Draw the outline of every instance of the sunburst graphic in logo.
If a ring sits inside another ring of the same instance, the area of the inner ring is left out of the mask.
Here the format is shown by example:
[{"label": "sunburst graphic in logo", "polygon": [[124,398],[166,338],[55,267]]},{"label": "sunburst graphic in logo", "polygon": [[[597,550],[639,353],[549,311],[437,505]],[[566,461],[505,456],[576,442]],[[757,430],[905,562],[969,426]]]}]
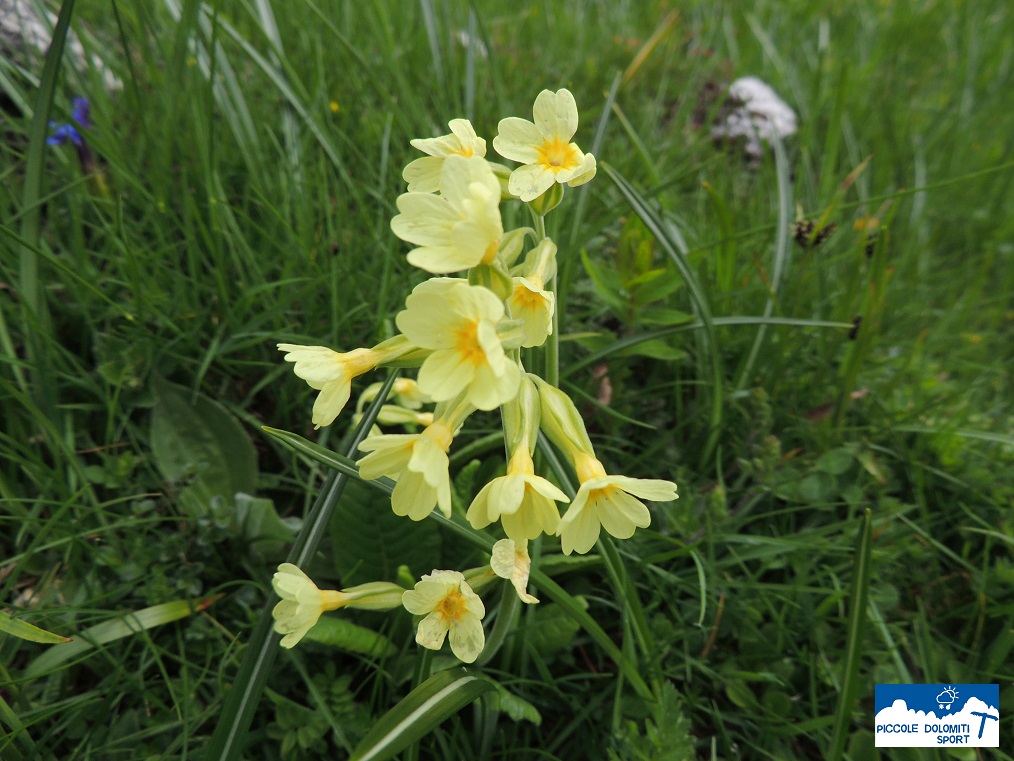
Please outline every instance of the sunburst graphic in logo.
[{"label": "sunburst graphic in logo", "polygon": [[936,696],[936,698],[939,708],[949,711],[952,705],[958,697],[958,692],[951,686],[949,686]]}]

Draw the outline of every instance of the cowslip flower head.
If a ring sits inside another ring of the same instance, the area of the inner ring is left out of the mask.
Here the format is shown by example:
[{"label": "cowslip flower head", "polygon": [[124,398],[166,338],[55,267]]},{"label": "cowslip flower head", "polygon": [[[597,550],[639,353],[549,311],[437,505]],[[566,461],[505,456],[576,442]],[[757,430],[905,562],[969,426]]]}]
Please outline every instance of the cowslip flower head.
[{"label": "cowslip flower head", "polygon": [[385,434],[369,437],[360,444],[360,450],[371,453],[357,462],[361,477],[369,481],[385,476],[397,480],[392,495],[392,506],[395,513],[419,521],[429,516],[435,506],[439,506],[443,514],[449,518],[451,514],[451,496],[447,453],[452,442],[454,429],[444,420],[437,419],[419,434]]},{"label": "cowslip flower head", "polygon": [[670,501],[677,498],[676,485],[670,481],[607,475],[603,465],[594,456],[577,453],[573,461],[580,483],[580,489],[559,524],[557,532],[561,539],[563,552],[568,555],[575,551],[581,554],[588,552],[596,542],[602,528],[615,537],[622,539],[630,538],[637,528],[646,528],[650,523],[650,512],[638,498],[654,501]]},{"label": "cowslip flower head", "polygon": [[511,581],[521,601],[530,604],[540,601],[526,591],[531,568],[531,561],[527,548],[527,541],[516,542],[508,538],[496,542],[493,547],[490,566],[496,575],[500,577]]},{"label": "cowslip flower head", "polygon": [[481,622],[485,614],[485,609],[481,600],[470,587],[461,573],[456,571],[435,570],[430,574],[424,575],[412,590],[405,591],[402,598],[403,606],[412,614],[424,616],[417,628],[416,643],[429,649],[438,650],[443,646],[445,638],[449,638],[451,650],[458,659],[466,663],[472,663],[477,659],[485,644],[484,633]]},{"label": "cowslip flower head", "polygon": [[272,587],[281,600],[273,607],[274,629],[277,633],[285,635],[280,643],[282,647],[293,648],[316,623],[323,612],[344,607],[351,607],[373,610],[388,610],[399,607],[404,590],[396,584],[376,582],[361,585],[340,591],[319,589],[308,576],[292,563],[282,563],[272,578]]},{"label": "cowslip flower head", "polygon": [[555,294],[544,287],[556,275],[556,245],[547,237],[534,249],[529,253],[521,270],[521,276],[513,277],[513,291],[507,302],[511,317],[522,321],[523,341],[522,346],[528,348],[541,346],[552,332],[555,307]]},{"label": "cowslip flower head", "polygon": [[436,401],[448,400],[464,392],[469,403],[481,410],[491,410],[516,396],[521,374],[516,363],[507,357],[497,331],[497,324],[505,315],[503,303],[488,289],[455,279],[439,278],[420,283],[406,301],[406,309],[397,315],[396,322],[399,329],[412,344],[432,352],[422,364],[418,376],[419,388]]},{"label": "cowslip flower head", "polygon": [[541,533],[555,534],[559,525],[560,517],[555,501],[568,502],[566,494],[547,480],[535,474],[533,461],[527,447],[521,447],[514,454],[509,462],[507,475],[493,479],[480,490],[467,511],[466,517],[473,528],[480,529],[499,519],[507,536],[518,543],[537,538]]},{"label": "cowslip flower head", "polygon": [[440,174],[439,195],[417,192],[402,194],[397,200],[399,214],[392,219],[391,228],[397,237],[416,246],[407,256],[409,263],[433,274],[453,273],[495,261],[504,232],[499,207],[501,196],[500,185],[488,163],[483,158],[452,155],[444,159]]},{"label": "cowslip flower head", "polygon": [[451,130],[451,134],[429,139],[414,139],[410,141],[412,146],[428,155],[413,161],[407,165],[403,172],[403,178],[408,184],[408,192],[435,193],[440,189],[441,173],[445,159],[453,154],[467,158],[474,156],[481,158],[486,155],[486,141],[476,135],[474,128],[467,119],[453,119],[448,124]]},{"label": "cowslip flower head", "polygon": [[511,174],[508,184],[509,192],[525,202],[532,201],[547,191],[556,183],[578,186],[591,180],[597,170],[594,155],[583,153],[571,139],[576,132],[578,124],[578,111],[573,95],[565,88],[554,93],[544,89],[537,97],[533,109],[534,123],[517,117],[510,117],[499,121],[497,136],[493,140],[494,149],[503,157],[524,164]]},{"label": "cowslip flower head", "polygon": [[360,348],[346,353],[340,353],[323,346],[307,346],[284,343],[277,344],[278,350],[287,352],[283,359],[294,364],[294,373],[307,382],[310,387],[320,391],[313,407],[312,421],[317,429],[331,424],[346,405],[351,395],[351,383],[354,378],[386,362],[392,361],[416,349],[403,338],[399,337],[382,343],[371,349]]}]

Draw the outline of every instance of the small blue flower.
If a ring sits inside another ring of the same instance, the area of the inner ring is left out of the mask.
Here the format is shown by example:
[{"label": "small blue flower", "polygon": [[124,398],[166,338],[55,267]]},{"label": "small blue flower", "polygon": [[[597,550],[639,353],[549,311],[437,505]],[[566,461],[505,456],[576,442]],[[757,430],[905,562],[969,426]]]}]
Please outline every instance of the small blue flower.
[{"label": "small blue flower", "polygon": [[[79,148],[84,146],[84,139],[78,130],[71,124],[49,121],[49,127],[54,130],[53,134],[47,138],[47,143],[51,145],[60,145],[69,141]],[[90,117],[90,105],[87,99],[81,96],[76,96],[72,102],[72,119],[83,129],[87,130],[93,127]]]},{"label": "small blue flower", "polygon": [[92,124],[90,118],[90,105],[87,99],[82,96],[76,96],[72,102],[72,119],[79,124],[82,128],[87,130],[92,128]]},{"label": "small blue flower", "polygon": [[54,121],[49,121],[49,128],[55,128],[53,134],[47,138],[47,143],[51,145],[61,145],[68,141],[68,140],[80,148],[83,144],[83,139],[80,133],[74,127],[69,124],[61,124]]}]

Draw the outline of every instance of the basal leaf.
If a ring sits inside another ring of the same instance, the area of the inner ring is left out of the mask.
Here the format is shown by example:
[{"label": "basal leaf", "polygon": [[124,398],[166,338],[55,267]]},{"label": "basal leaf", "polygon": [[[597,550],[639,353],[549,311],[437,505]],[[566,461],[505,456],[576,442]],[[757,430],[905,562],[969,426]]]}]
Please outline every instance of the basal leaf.
[{"label": "basal leaf", "polygon": [[195,517],[204,516],[210,511],[216,497],[231,505],[237,492],[254,493],[258,477],[256,454],[249,437],[238,421],[220,404],[201,394],[194,395],[186,389],[156,377],[153,385],[155,399],[151,428],[152,448],[156,464],[163,478],[178,485],[180,502]]},{"label": "basal leaf", "polygon": [[322,616],[314,626],[307,632],[305,639],[346,651],[376,657],[393,655],[397,650],[388,638],[370,629],[355,624],[339,616]]},{"label": "basal leaf", "polygon": [[297,518],[282,519],[278,515],[272,500],[254,497],[244,493],[236,493],[235,498],[235,509],[232,528],[233,535],[246,541],[253,552],[270,561],[283,557],[286,546],[292,542],[301,524],[301,520]]},{"label": "basal leaf", "polygon": [[643,356],[655,359],[671,361],[675,361],[683,359],[687,356],[687,352],[677,347],[672,346],[663,339],[654,339],[636,344],[620,352],[620,356]]},{"label": "basal leaf", "polygon": [[407,565],[416,577],[439,566],[441,545],[442,541],[438,524],[433,519],[417,522],[393,514],[389,496],[362,482],[350,479],[343,498],[336,508],[330,523],[330,528],[335,566],[345,586],[379,580],[395,580],[399,565]]}]

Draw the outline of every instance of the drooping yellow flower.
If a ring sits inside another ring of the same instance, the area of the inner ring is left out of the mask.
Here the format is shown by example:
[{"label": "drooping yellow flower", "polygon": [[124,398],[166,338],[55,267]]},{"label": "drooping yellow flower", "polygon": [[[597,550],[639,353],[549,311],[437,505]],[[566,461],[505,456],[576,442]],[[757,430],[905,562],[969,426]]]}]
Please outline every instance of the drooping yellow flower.
[{"label": "drooping yellow flower", "polygon": [[493,140],[493,147],[501,156],[525,164],[513,172],[508,183],[508,191],[526,202],[532,201],[549,189],[555,183],[566,183],[573,187],[586,183],[593,178],[596,171],[596,162],[593,155],[582,153],[576,143],[570,142],[578,127],[578,111],[573,95],[565,88],[554,93],[544,89],[537,97],[533,109],[534,123],[517,117],[510,117],[499,121],[497,136]]},{"label": "drooping yellow flower", "polygon": [[485,644],[483,627],[481,623],[485,610],[481,600],[468,585],[462,574],[456,571],[435,570],[430,574],[424,575],[413,590],[406,591],[402,599],[404,607],[412,614],[424,616],[417,628],[416,642],[427,649],[437,650],[442,647],[445,638],[449,638],[451,650],[458,659],[466,663],[472,663],[477,659]]},{"label": "drooping yellow flower", "polygon": [[523,540],[517,543],[510,538],[497,541],[493,546],[490,566],[494,572],[502,578],[510,580],[515,588],[521,601],[529,604],[540,602],[537,598],[527,592],[527,584],[529,579],[531,567],[531,561],[527,548],[527,541]]},{"label": "drooping yellow flower", "polygon": [[412,344],[432,352],[423,363],[418,375],[418,383],[423,392],[438,401],[448,400],[463,392],[474,407],[484,410],[492,410],[516,395],[521,374],[516,363],[507,357],[497,331],[497,324],[504,316],[504,305],[489,289],[470,285],[464,280],[440,278],[429,280],[417,286],[406,301],[406,309],[397,315],[396,322],[399,329]]},{"label": "drooping yellow flower", "polygon": [[650,524],[650,513],[638,498],[654,501],[670,501],[677,498],[676,485],[669,481],[654,479],[639,479],[622,476],[609,476],[601,463],[593,456],[577,452],[572,460],[580,482],[580,489],[560,522],[557,532],[561,538],[563,552],[568,555],[575,551],[582,554],[588,552],[598,539],[601,527],[613,536],[622,539],[632,536],[636,528],[644,528]]},{"label": "drooping yellow flower", "polygon": [[454,429],[445,420],[437,419],[420,434],[384,434],[367,438],[359,446],[360,450],[371,453],[357,462],[361,477],[371,481],[386,475],[397,482],[392,494],[392,506],[395,513],[419,521],[427,517],[438,504],[445,517],[451,516],[451,498],[447,452],[452,442]]},{"label": "drooping yellow flower", "polygon": [[400,606],[404,590],[397,585],[385,582],[372,582],[340,591],[319,589],[308,576],[292,563],[282,563],[273,577],[272,586],[278,596],[282,598],[273,608],[274,630],[284,636],[280,644],[287,649],[296,645],[316,623],[323,612],[344,607],[350,607],[373,610],[389,610]]},{"label": "drooping yellow flower", "polygon": [[391,230],[401,239],[416,245],[408,254],[408,263],[434,274],[458,272],[484,263],[489,264],[495,261],[503,231],[499,207],[501,196],[500,185],[488,163],[483,158],[452,155],[444,159],[440,174],[439,195],[412,191],[398,197],[397,204],[400,213],[391,220]]},{"label": "drooping yellow flower", "polygon": [[545,238],[540,244],[529,253],[523,266],[519,268],[520,275],[513,278],[513,291],[507,302],[512,319],[521,319],[524,338],[522,345],[527,348],[541,346],[552,332],[555,307],[555,294],[545,289],[546,284],[556,275],[556,246],[549,238]]},{"label": "drooping yellow flower", "polygon": [[467,157],[475,156],[481,158],[486,155],[486,141],[477,136],[470,122],[465,119],[453,119],[449,123],[451,134],[429,139],[414,139],[410,141],[412,146],[429,155],[413,161],[407,165],[403,173],[403,178],[408,184],[408,192],[436,193],[439,189],[442,169],[445,159],[452,155]]},{"label": "drooping yellow flower", "polygon": [[561,517],[554,501],[569,502],[567,495],[547,480],[535,474],[533,461],[526,445],[515,450],[508,465],[507,475],[494,479],[483,487],[474,499],[467,512],[466,516],[473,528],[480,529],[499,519],[508,537],[519,543],[538,537],[542,533],[555,534]]},{"label": "drooping yellow flower", "polygon": [[283,359],[294,364],[294,373],[307,382],[310,387],[320,391],[313,407],[312,421],[317,428],[331,424],[346,405],[351,395],[351,383],[354,378],[386,362],[390,362],[415,350],[404,337],[396,337],[369,349],[361,348],[343,354],[323,346],[306,346],[284,343],[278,344],[277,349],[287,352]]}]

